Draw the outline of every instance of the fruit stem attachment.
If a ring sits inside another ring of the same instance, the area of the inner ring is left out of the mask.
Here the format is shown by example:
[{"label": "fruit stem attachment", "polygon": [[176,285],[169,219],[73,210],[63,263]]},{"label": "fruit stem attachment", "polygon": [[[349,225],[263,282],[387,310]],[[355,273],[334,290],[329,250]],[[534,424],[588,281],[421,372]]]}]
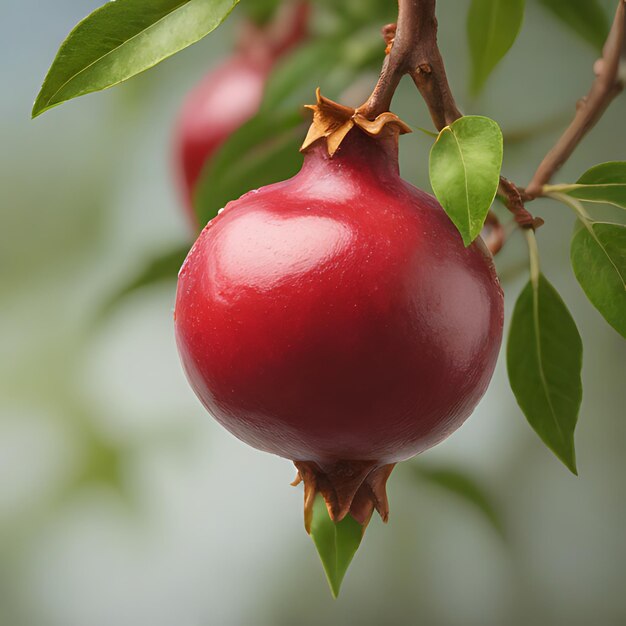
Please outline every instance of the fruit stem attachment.
[{"label": "fruit stem attachment", "polygon": [[582,139],[595,125],[613,100],[624,88],[626,80],[626,0],[619,0],[612,26],[603,49],[603,56],[593,65],[596,76],[587,95],[578,101],[574,118],[557,142],[544,158],[526,189],[526,193],[531,199],[542,194],[543,188],[571,155]]},{"label": "fruit stem attachment", "polygon": [[590,215],[589,215],[580,201],[564,193],[556,192],[552,192],[548,193],[545,193],[545,196],[564,204],[574,211],[574,212],[580,220],[590,232],[593,232],[591,226],[593,221]]}]

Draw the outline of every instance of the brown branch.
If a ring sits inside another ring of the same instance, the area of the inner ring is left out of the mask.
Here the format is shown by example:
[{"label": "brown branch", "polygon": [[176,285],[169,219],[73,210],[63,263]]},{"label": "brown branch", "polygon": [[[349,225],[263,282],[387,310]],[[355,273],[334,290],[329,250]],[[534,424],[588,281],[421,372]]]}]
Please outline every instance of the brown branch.
[{"label": "brown branch", "polygon": [[[443,61],[437,43],[436,0],[398,0],[399,8],[397,25],[390,24],[383,28],[383,36],[387,45],[387,55],[378,81],[370,98],[357,110],[370,120],[389,110],[394,93],[402,77],[406,74],[410,75],[426,103],[435,127],[440,130],[462,116],[456,104],[449,85]],[[592,128],[615,97],[624,87],[624,72],[620,75],[621,57],[626,57],[626,0],[619,0],[615,18],[603,51],[603,57],[596,65],[597,77],[587,97],[580,102],[573,122],[542,162],[527,189],[523,189],[501,176],[498,191],[519,227],[536,229],[544,223],[542,219],[533,217],[523,204],[541,194],[541,189],[571,154],[585,134]]]},{"label": "brown branch", "polygon": [[526,190],[529,200],[542,194],[543,185],[547,184],[570,156],[583,138],[598,121],[614,98],[623,90],[625,81],[624,72],[626,65],[626,0],[619,0],[614,20],[608,37],[603,49],[603,55],[594,66],[596,77],[588,94],[578,102],[577,109],[574,119],[554,146],[548,153],[540,164]]},{"label": "brown branch", "polygon": [[543,218],[535,217],[525,208],[524,202],[527,198],[524,191],[519,188],[511,181],[500,175],[500,182],[498,192],[504,199],[506,207],[513,215],[518,226],[525,229],[530,228],[534,230],[538,228],[544,224]]},{"label": "brown branch", "polygon": [[[439,131],[462,116],[453,96],[448,81],[443,60],[437,44],[437,33],[438,27],[435,12],[436,0],[399,0],[399,13],[397,25],[388,25],[383,28],[383,35],[389,51],[376,87],[367,102],[359,108],[360,113],[371,119],[388,110],[397,85],[404,74],[409,74],[420,92],[428,107],[434,125]],[[535,228],[544,222],[534,218],[525,208],[523,191],[519,189],[511,182],[501,176],[499,191],[520,227]]]},{"label": "brown branch", "polygon": [[457,107],[448,83],[444,65],[437,43],[437,20],[435,14],[436,0],[400,0],[397,26],[390,25],[384,26],[383,33],[389,52],[385,60],[379,80],[372,94],[365,104],[359,107],[359,112],[371,119],[388,110],[394,93],[402,77],[407,73],[411,76],[427,104],[435,126],[439,130],[450,124],[462,115]]}]

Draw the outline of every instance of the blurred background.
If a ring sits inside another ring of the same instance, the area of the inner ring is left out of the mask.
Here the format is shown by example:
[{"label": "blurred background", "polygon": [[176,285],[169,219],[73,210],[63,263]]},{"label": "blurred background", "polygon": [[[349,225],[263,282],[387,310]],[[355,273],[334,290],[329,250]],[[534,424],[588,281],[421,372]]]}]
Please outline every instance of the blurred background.
[{"label": "blurred background", "polygon": [[[295,474],[291,462],[249,449],[219,427],[203,410],[185,380],[176,352],[172,320],[174,280],[167,280],[129,295],[102,314],[102,306],[157,253],[192,242],[172,170],[172,124],[185,94],[229,51],[242,7],[213,35],[150,71],[113,90],[73,101],[31,122],[30,107],[60,42],[78,20],[101,3],[97,0],[58,0],[53,3],[0,2],[0,71],[3,86],[0,101],[0,622],[4,626],[277,626],[330,624],[527,625],[626,625],[626,495],[625,344],[586,299],[569,268],[568,249],[574,219],[564,206],[535,202],[531,210],[547,221],[538,234],[544,271],[559,290],[576,319],[584,344],[584,399],[576,435],[579,477],[572,476],[529,429],[509,389],[503,357],[487,395],[465,426],[437,448],[398,468],[390,481],[391,518],[387,527],[374,518],[336,601],[330,595],[318,557],[302,526],[302,491],[288,486]],[[468,98],[465,17],[469,1],[439,2],[440,41],[452,85],[463,111],[493,116],[506,134],[504,175],[524,185],[590,85],[596,50],[529,0],[523,32],[478,99]],[[626,158],[626,99],[617,100],[557,178],[566,183],[596,163]],[[517,232],[497,258],[509,312],[527,277],[525,243]],[[486,493],[501,533],[480,509],[425,476],[439,470],[462,472]],[[427,160],[431,138],[417,132],[402,139],[402,171],[406,179],[428,189]],[[393,109],[411,125],[431,128],[426,109],[408,80],[399,90]],[[365,94],[376,78],[365,74],[354,89]],[[600,206],[594,213],[619,221],[619,214]],[[609,15],[613,1],[602,2]]]}]

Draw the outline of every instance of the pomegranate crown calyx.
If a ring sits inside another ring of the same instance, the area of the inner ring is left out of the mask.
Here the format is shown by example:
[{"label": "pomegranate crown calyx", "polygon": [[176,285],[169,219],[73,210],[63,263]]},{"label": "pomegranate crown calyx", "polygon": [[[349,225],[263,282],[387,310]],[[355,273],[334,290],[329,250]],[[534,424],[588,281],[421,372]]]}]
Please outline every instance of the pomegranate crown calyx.
[{"label": "pomegranate crown calyx", "polygon": [[389,111],[377,116],[375,120],[370,120],[360,113],[358,109],[350,108],[323,97],[319,88],[316,90],[317,104],[305,106],[313,111],[313,120],[300,151],[304,151],[320,138],[326,138],[328,154],[332,157],[351,129],[356,126],[368,135],[374,137],[379,135],[388,127],[399,134],[410,133],[412,129],[397,116]]}]

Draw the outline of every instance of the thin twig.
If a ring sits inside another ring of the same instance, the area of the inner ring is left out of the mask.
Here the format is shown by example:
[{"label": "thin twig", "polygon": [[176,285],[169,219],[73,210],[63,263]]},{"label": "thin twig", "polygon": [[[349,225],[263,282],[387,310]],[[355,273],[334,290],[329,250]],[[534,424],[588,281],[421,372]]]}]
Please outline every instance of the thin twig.
[{"label": "thin twig", "polygon": [[595,64],[596,77],[587,96],[579,101],[574,119],[554,146],[543,159],[526,189],[526,193],[530,199],[541,195],[543,186],[548,183],[569,157],[583,138],[598,121],[611,102],[623,89],[625,80],[623,68],[626,64],[626,0],[620,0],[611,29],[603,49],[603,56]]}]

